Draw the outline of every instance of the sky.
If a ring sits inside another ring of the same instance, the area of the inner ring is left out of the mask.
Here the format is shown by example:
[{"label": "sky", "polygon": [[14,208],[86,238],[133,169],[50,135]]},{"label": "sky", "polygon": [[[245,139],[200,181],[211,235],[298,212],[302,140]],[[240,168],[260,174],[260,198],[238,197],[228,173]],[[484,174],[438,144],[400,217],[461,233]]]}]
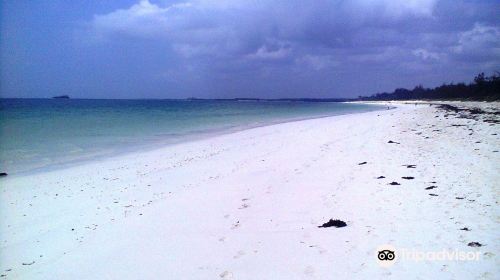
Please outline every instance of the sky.
[{"label": "sky", "polygon": [[302,97],[321,98],[354,97],[393,90],[400,87],[411,88],[420,84],[428,88],[451,82],[470,82],[477,73],[484,72],[488,75],[500,70],[500,1],[428,0],[268,0],[188,0],[184,1],[162,0],[81,0],[1,0],[0,5],[0,97],[48,97],[65,94],[78,98],[213,98],[258,97],[263,98]]}]

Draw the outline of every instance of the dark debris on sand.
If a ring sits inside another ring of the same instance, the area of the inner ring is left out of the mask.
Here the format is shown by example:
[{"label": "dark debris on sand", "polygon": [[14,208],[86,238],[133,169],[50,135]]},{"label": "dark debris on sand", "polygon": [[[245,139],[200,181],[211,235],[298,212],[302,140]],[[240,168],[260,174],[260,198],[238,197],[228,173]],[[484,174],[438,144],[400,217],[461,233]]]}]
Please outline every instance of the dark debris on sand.
[{"label": "dark debris on sand", "polygon": [[366,162],[360,162],[362,163],[358,163],[358,165],[363,165],[368,163]]},{"label": "dark debris on sand", "polygon": [[323,224],[323,225],[317,227],[320,228],[334,227],[338,228],[347,226],[347,224],[343,221],[336,219],[335,220],[331,219],[328,222]]},{"label": "dark debris on sand", "polygon": [[474,247],[481,247],[484,245],[478,242],[471,242],[467,244],[469,245],[467,246]]},{"label": "dark debris on sand", "polygon": [[395,141],[390,140],[386,143],[393,144],[401,144],[399,142],[395,142]]},{"label": "dark debris on sand", "polygon": [[463,228],[459,229],[461,230],[466,231],[471,231],[469,228],[465,227]]},{"label": "dark debris on sand", "polygon": [[400,185],[400,183],[396,182],[393,182],[389,183],[389,185]]},{"label": "dark debris on sand", "polygon": [[439,196],[436,194],[431,193],[428,195],[433,196]]},{"label": "dark debris on sand", "polygon": [[416,168],[416,165],[410,164],[406,165],[402,165],[405,166],[408,168]]},{"label": "dark debris on sand", "polygon": [[4,177],[8,175],[7,173],[3,172],[1,172],[0,175],[0,177]]},{"label": "dark debris on sand", "polygon": [[[477,121],[482,119],[483,122],[490,123],[490,125],[494,125],[500,123],[500,119],[499,121],[496,116],[500,115],[500,111],[496,110],[492,111],[486,111],[479,108],[460,108],[456,106],[445,104],[441,104],[437,107],[448,112],[454,112],[455,117],[462,118],[471,119]],[[458,125],[451,125],[454,126],[460,126]],[[477,117],[481,115],[481,118]]]},{"label": "dark debris on sand", "polygon": [[437,188],[437,186],[429,186],[431,187],[427,187],[424,189],[429,190]]},{"label": "dark debris on sand", "polygon": [[406,176],[401,178],[408,180],[412,180],[415,178],[410,176]]},{"label": "dark debris on sand", "polygon": [[384,179],[386,177],[384,176],[380,176],[375,179]]}]

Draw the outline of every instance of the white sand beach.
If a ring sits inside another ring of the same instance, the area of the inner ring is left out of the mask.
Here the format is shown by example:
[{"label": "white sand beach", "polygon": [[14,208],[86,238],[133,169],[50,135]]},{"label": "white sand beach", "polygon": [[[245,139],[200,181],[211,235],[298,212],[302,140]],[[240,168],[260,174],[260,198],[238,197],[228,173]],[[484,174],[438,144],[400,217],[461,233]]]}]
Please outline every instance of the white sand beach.
[{"label": "white sand beach", "polygon": [[[485,121],[499,116],[476,114],[477,119],[463,118],[434,106],[394,103],[395,109],[293,122],[256,128],[162,148],[158,150],[129,154],[57,170],[0,178],[0,279],[380,279],[496,279],[500,272],[499,205],[500,183],[500,124]],[[479,260],[399,260],[391,267],[381,267],[376,260],[376,249],[383,244],[410,250],[479,252]],[[317,228],[331,219],[340,219],[348,224],[344,227]],[[461,105],[500,108],[499,103],[465,103]]]}]

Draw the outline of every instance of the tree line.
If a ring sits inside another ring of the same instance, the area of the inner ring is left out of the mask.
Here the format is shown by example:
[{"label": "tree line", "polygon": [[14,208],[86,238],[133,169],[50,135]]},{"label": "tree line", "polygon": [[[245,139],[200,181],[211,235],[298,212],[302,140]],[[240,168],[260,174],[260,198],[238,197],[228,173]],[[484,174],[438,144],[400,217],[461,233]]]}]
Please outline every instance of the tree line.
[{"label": "tree line", "polygon": [[490,76],[487,76],[483,73],[478,74],[474,79],[474,81],[468,84],[462,83],[452,84],[444,84],[438,87],[432,88],[424,88],[421,84],[410,90],[403,88],[399,88],[390,93],[379,93],[369,96],[360,96],[357,100],[409,100],[420,99],[467,100],[496,101],[500,100],[500,73],[498,72]]}]

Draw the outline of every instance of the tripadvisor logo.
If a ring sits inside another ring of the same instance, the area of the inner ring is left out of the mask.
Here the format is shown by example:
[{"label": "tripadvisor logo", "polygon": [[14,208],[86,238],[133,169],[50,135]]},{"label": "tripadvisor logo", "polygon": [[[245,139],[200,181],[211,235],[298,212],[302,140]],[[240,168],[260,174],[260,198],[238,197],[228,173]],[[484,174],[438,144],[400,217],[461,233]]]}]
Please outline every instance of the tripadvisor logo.
[{"label": "tripadvisor logo", "polygon": [[401,248],[397,250],[392,245],[381,245],[375,251],[376,262],[377,261],[381,267],[391,267],[397,260],[402,261],[411,261],[415,262],[428,261],[479,261],[480,259],[481,252],[477,250],[467,251],[453,250],[453,251],[442,249],[444,250],[432,251],[424,251],[416,249]]},{"label": "tripadvisor logo", "polygon": [[397,254],[396,250],[393,246],[389,245],[382,245],[377,248],[375,252],[376,254],[376,259],[380,266],[385,267],[389,267],[393,265],[396,262],[397,258]]},{"label": "tripadvisor logo", "polygon": [[378,259],[382,261],[389,260],[387,261],[391,261],[394,260],[395,256],[395,255],[394,251],[388,250],[383,250],[378,252]]}]

